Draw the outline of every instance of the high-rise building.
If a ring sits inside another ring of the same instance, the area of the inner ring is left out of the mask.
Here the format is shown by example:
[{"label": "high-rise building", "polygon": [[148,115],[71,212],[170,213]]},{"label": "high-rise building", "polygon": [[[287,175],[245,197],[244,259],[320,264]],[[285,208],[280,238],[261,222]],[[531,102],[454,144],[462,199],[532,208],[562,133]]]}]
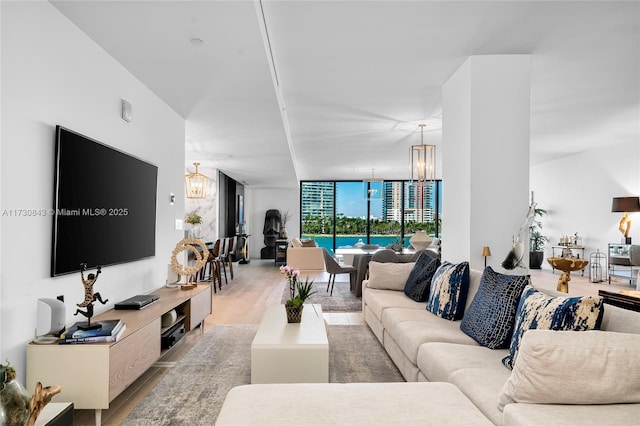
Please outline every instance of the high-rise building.
[{"label": "high-rise building", "polygon": [[333,212],[335,199],[334,182],[302,182],[302,189],[301,193],[302,201],[302,218],[310,217],[322,217],[328,215],[332,216]]},{"label": "high-rise building", "polygon": [[430,222],[434,220],[435,200],[434,198],[436,182],[429,184],[420,185],[416,183],[395,181],[391,182],[384,182],[383,203],[383,216],[385,220],[392,221],[400,221],[403,209],[401,205],[402,201],[401,196],[404,190],[405,210],[405,221]]}]

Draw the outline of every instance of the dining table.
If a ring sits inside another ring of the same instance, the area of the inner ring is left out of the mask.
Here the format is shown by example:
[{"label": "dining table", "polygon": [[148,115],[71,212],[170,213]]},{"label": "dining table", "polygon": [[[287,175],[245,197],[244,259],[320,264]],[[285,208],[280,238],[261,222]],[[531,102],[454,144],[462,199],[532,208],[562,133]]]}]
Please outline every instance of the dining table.
[{"label": "dining table", "polygon": [[[351,280],[351,290],[357,298],[362,296],[362,282],[367,279],[368,271],[368,265],[375,253],[387,249],[384,247],[380,247],[373,249],[366,249],[355,247],[343,247],[335,249],[335,253],[337,257],[342,257],[344,264],[356,267],[357,271],[355,280]],[[401,252],[396,252],[403,260],[409,262],[415,253],[413,249],[404,248]]]}]

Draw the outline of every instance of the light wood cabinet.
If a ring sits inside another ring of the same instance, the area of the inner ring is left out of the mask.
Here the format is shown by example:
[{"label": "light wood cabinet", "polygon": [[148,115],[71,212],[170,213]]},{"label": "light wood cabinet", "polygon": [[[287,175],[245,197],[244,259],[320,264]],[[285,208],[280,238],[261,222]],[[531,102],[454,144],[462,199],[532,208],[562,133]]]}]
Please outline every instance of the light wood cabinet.
[{"label": "light wood cabinet", "polygon": [[96,425],[101,423],[101,409],[108,409],[111,401],[120,394],[160,358],[163,353],[161,349],[161,316],[174,308],[184,320],[185,331],[188,332],[196,328],[211,313],[212,305],[211,285],[199,285],[191,290],[183,290],[172,288],[162,288],[152,292],[161,297],[158,301],[141,310],[110,310],[94,317],[93,320],[120,319],[126,324],[126,330],[117,342],[109,343],[65,345],[40,345],[31,343],[27,344],[27,387],[31,393],[39,380],[45,385],[62,385],[62,392],[52,399],[58,402],[73,402],[76,409],[96,409]]}]

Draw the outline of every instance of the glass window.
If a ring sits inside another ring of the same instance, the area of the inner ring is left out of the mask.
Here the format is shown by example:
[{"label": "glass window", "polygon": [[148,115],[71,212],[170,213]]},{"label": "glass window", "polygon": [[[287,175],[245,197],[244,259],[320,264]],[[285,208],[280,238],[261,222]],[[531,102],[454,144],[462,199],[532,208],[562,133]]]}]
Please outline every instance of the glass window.
[{"label": "glass window", "polygon": [[400,242],[407,248],[409,239],[418,230],[424,230],[432,237],[440,237],[442,204],[441,197],[442,181],[436,181],[422,185],[407,181],[385,181],[381,185],[382,196],[373,199],[363,196],[363,181],[325,181],[319,182],[303,181],[301,185],[301,220],[302,238],[312,238],[322,247],[332,250],[339,247],[356,245],[361,239],[363,243],[377,244],[383,247]]},{"label": "glass window", "polygon": [[362,181],[352,181],[350,182],[336,182],[336,248],[354,246],[367,243],[368,205],[367,200],[362,197]]}]

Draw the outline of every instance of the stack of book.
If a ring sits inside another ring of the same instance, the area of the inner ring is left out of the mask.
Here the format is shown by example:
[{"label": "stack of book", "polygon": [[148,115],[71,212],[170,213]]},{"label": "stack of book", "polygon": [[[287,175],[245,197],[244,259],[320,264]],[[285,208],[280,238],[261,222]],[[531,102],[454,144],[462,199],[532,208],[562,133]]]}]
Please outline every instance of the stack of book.
[{"label": "stack of book", "polygon": [[114,320],[105,320],[92,322],[92,325],[100,325],[100,328],[82,329],[87,326],[87,322],[77,322],[62,333],[59,339],[59,344],[72,344],[95,343],[116,342],[121,336],[125,330],[126,326],[120,319]]}]

